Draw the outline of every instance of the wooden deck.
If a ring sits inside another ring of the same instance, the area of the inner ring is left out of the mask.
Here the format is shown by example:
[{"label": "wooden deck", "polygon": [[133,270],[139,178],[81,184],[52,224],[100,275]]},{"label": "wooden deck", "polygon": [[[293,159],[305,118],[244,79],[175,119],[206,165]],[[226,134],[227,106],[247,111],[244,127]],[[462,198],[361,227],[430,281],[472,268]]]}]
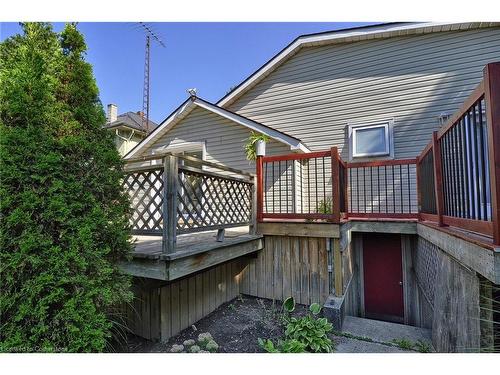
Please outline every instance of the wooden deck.
[{"label": "wooden deck", "polygon": [[135,236],[135,247],[131,261],[119,264],[123,271],[133,276],[169,281],[178,279],[236,258],[254,253],[263,248],[263,235],[249,234],[248,226],[226,229],[224,241],[216,242],[217,231],[210,231],[180,235],[177,236],[176,252],[168,254],[162,253],[162,236]]}]

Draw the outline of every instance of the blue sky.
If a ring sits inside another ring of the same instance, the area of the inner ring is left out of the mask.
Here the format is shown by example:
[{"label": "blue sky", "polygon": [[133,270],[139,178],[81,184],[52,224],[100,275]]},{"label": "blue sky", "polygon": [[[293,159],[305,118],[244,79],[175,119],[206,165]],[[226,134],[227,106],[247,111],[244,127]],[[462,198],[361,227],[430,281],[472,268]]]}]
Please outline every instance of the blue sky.
[{"label": "blue sky", "polygon": [[[156,122],[162,121],[188,96],[186,89],[196,87],[199,96],[212,102],[216,102],[233,86],[238,84],[247,77],[299,35],[337,29],[367,25],[372,23],[151,23],[152,27],[160,34],[167,48],[162,48],[156,44],[152,46],[151,59],[151,119]],[[78,27],[85,36],[88,47],[87,59],[93,66],[103,105],[110,103],[118,104],[118,113],[141,110],[142,106],[145,37],[141,30],[137,28],[137,23],[82,23]],[[1,23],[0,28],[0,41],[21,31],[18,23]],[[63,23],[55,23],[54,28],[57,32],[63,27]]]}]

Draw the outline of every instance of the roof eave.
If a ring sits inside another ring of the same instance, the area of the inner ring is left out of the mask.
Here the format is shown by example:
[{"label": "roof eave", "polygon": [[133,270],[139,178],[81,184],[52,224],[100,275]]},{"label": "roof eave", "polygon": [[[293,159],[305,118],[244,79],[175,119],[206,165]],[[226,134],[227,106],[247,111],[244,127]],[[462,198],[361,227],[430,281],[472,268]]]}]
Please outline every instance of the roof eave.
[{"label": "roof eave", "polygon": [[317,46],[335,42],[350,38],[354,41],[358,38],[364,37],[377,38],[384,38],[392,36],[396,33],[411,30],[415,30],[416,33],[434,32],[431,28],[446,26],[468,24],[466,25],[478,24],[473,22],[442,22],[438,23],[430,22],[410,22],[406,23],[389,23],[363,28],[357,28],[299,36],[286,47],[279,52],[245,80],[232,91],[220,99],[215,105],[225,107],[230,105],[248,90],[263,79],[290,57],[297,53],[302,47]]},{"label": "roof eave", "polygon": [[288,146],[292,152],[302,152],[306,153],[311,151],[300,140],[246,118],[226,110],[199,98],[190,98],[182,104],[147,137],[127,154],[123,158],[130,159],[152,142],[158,137],[166,133],[179,121],[190,113],[195,107],[199,107],[250,129],[266,135],[275,140]]}]

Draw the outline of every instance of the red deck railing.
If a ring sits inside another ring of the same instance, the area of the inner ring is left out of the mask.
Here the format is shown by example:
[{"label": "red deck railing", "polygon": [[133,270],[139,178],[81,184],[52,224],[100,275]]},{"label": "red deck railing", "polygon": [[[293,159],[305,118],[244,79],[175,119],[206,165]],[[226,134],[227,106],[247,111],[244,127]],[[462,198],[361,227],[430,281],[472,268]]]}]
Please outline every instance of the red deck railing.
[{"label": "red deck railing", "polygon": [[439,131],[433,133],[432,140],[417,158],[420,219],[435,222],[441,226],[449,225],[469,230],[493,237],[494,244],[500,244],[499,200],[500,196],[500,62],[486,65],[483,79],[457,112],[451,117]]},{"label": "red deck railing", "polygon": [[483,80],[460,108],[438,132],[434,132],[432,140],[416,159],[390,160],[356,163],[346,163],[340,157],[336,147],[320,152],[263,157],[257,158],[257,217],[260,222],[266,219],[288,219],[323,220],[339,224],[341,217],[392,218],[411,218],[435,222],[441,226],[453,226],[491,236],[495,245],[500,243],[500,63],[492,63],[485,67]]},{"label": "red deck railing", "polygon": [[325,220],[331,222],[340,222],[340,209],[341,185],[339,181],[340,177],[341,162],[336,146],[327,151],[264,157],[258,157],[257,162],[257,179],[258,189],[257,202],[258,220],[269,219],[294,219]]}]

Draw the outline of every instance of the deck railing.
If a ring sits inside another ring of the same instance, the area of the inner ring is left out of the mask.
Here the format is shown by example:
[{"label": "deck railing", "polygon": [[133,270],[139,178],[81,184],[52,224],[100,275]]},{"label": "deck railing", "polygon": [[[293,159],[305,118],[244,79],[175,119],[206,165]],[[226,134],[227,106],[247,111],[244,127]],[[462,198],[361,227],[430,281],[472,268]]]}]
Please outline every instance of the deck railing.
[{"label": "deck railing", "polygon": [[340,165],[341,161],[336,147],[326,151],[300,154],[295,154],[265,157],[257,157],[257,180],[260,187],[258,201],[258,217],[260,221],[264,219],[319,219],[331,222],[339,222],[340,216],[340,200],[342,200],[339,178]]},{"label": "deck railing", "polygon": [[492,236],[495,244],[500,244],[499,200],[500,196],[500,63],[486,65],[483,79],[457,112],[450,118],[440,130],[434,133],[431,141],[417,159],[420,214],[421,219],[435,222],[442,226],[449,225]]},{"label": "deck railing", "polygon": [[125,170],[126,174],[123,184],[130,197],[132,212],[130,220],[133,234],[140,235],[162,235],[163,251],[167,253],[174,252],[177,234],[181,234],[247,225],[252,225],[256,217],[253,213],[254,183],[254,175],[221,165],[186,156],[164,154],[128,160]]},{"label": "deck railing", "polygon": [[387,160],[372,162],[365,162],[347,163],[349,191],[349,217],[360,217],[418,218],[418,213],[416,179],[416,159],[404,159],[400,160]]},{"label": "deck railing", "polygon": [[491,236],[494,244],[500,245],[500,63],[491,63],[485,67],[483,80],[460,108],[438,132],[434,132],[432,140],[416,159],[390,160],[361,163],[347,163],[341,160],[335,147],[328,151],[265,157],[259,157],[257,161],[258,210],[257,215],[259,222],[268,219],[285,219],[324,220],[337,223],[343,217],[410,218],[435,222],[442,226],[448,225]]}]

